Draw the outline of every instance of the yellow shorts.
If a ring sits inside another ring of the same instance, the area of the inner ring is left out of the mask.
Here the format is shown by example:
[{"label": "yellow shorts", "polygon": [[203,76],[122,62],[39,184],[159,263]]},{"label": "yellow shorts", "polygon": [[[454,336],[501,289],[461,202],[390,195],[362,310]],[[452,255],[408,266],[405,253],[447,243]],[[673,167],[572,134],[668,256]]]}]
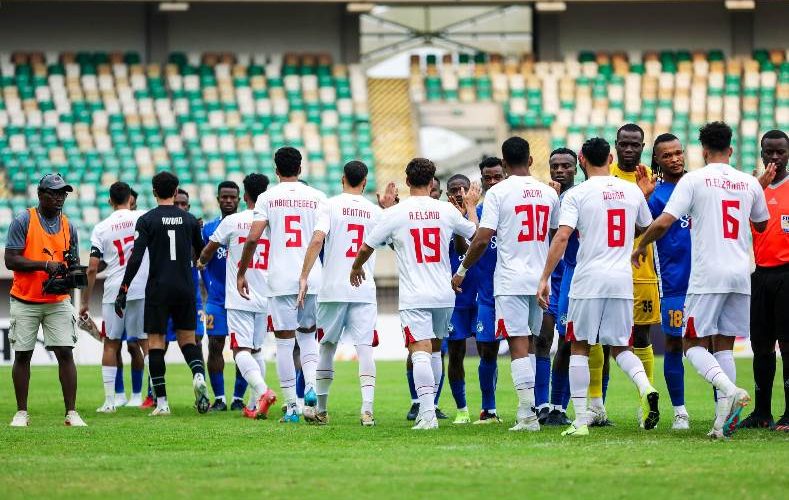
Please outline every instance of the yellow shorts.
[{"label": "yellow shorts", "polygon": [[634,325],[644,325],[659,324],[661,320],[659,291],[657,283],[634,283]]}]

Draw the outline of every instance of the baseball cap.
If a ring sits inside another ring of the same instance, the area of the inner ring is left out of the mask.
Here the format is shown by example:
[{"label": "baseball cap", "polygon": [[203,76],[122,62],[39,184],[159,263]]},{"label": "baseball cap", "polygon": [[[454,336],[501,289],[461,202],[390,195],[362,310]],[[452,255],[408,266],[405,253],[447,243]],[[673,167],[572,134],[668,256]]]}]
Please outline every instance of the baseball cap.
[{"label": "baseball cap", "polygon": [[57,173],[51,173],[45,175],[41,180],[39,184],[39,189],[60,190],[64,190],[68,192],[72,192],[73,188],[71,185],[67,184],[61,175]]}]

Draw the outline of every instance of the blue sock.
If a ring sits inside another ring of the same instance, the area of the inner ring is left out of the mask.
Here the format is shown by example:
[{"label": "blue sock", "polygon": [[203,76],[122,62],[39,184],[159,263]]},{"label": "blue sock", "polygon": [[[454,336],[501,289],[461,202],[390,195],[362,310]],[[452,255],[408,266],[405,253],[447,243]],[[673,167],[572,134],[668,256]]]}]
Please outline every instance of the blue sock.
[{"label": "blue sock", "polygon": [[607,392],[607,390],[609,382],[610,374],[606,373],[603,374],[602,387],[603,397],[603,401],[604,403],[606,398]]},{"label": "blue sock", "polygon": [[684,399],[684,368],[681,353],[676,353],[666,352],[664,355],[664,375],[667,387],[671,400],[673,406],[681,406],[685,404]]},{"label": "blue sock", "polygon": [[211,385],[215,398],[225,397],[224,377],[223,372],[217,372],[215,373],[209,373],[209,377]]},{"label": "blue sock", "polygon": [[548,403],[549,393],[549,386],[551,371],[551,361],[549,357],[536,357],[536,368],[534,394],[535,394],[535,403],[536,407],[540,407],[540,406]]},{"label": "blue sock", "polygon": [[459,380],[450,380],[449,382],[452,394],[455,401],[458,409],[467,408],[466,393],[466,386],[464,378]]},{"label": "blue sock", "polygon": [[435,405],[438,406],[439,401],[441,394],[445,378],[445,370],[442,370],[442,373],[441,378],[439,382],[438,389],[435,395],[434,402]]},{"label": "blue sock", "polygon": [[418,397],[416,392],[412,370],[407,370],[406,374],[407,376],[408,385],[412,401],[417,401]]},{"label": "blue sock", "polygon": [[125,393],[125,390],[123,376],[123,368],[119,366],[116,373],[115,386],[115,390],[116,394]]},{"label": "blue sock", "polygon": [[141,393],[142,387],[143,382],[144,370],[139,370],[133,369],[131,370],[132,392],[133,394],[137,394]]},{"label": "blue sock", "polygon": [[492,360],[481,358],[478,369],[478,375],[482,399],[482,410],[492,410],[496,408],[496,400],[495,396],[497,373],[497,360]]},{"label": "blue sock", "polygon": [[234,399],[241,399],[243,400],[248,384],[241,374],[236,366],[235,377],[234,391],[233,395]]},{"label": "blue sock", "polygon": [[297,370],[296,387],[297,398],[303,399],[305,394],[305,382],[303,372],[301,369]]},{"label": "blue sock", "polygon": [[564,385],[562,392],[562,407],[565,411],[567,410],[571,395],[570,391],[569,374],[565,374],[563,379]]},{"label": "blue sock", "polygon": [[557,370],[555,364],[551,373],[551,380],[550,403],[555,406],[559,406],[564,407],[565,391],[565,387],[569,382],[568,373],[566,372]]}]

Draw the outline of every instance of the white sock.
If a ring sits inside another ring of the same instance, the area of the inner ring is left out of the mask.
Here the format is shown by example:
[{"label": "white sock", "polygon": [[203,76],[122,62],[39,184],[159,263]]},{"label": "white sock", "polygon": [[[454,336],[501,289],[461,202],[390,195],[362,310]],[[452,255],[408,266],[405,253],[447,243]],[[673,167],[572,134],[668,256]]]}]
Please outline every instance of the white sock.
[{"label": "white sock", "polygon": [[723,371],[732,383],[736,385],[736,366],[732,350],[715,351],[714,356]]},{"label": "white sock", "polygon": [[584,355],[571,355],[569,362],[569,374],[571,398],[575,412],[575,419],[574,424],[578,427],[588,424],[587,397],[590,380],[589,363],[589,357]]},{"label": "white sock", "polygon": [[281,387],[285,401],[289,406],[296,401],[296,391],[295,387],[296,379],[296,372],[293,360],[293,351],[295,344],[295,338],[283,339],[277,338],[276,341],[277,350],[276,354],[277,362],[277,371]]},{"label": "white sock", "polygon": [[643,396],[647,390],[651,388],[650,384],[641,360],[632,352],[628,350],[624,350],[616,358],[616,362],[620,367],[631,379],[637,387],[640,396]]},{"label": "white sock", "polygon": [[117,366],[106,366],[102,365],[102,377],[105,395],[105,403],[111,403],[114,401],[115,393],[115,381],[118,369]]},{"label": "white sock", "polygon": [[376,378],[376,366],[373,357],[373,349],[371,345],[357,345],[356,348],[359,365],[359,378],[362,400],[362,405],[361,412],[373,412],[373,407]]},{"label": "white sock", "polygon": [[688,413],[684,405],[679,405],[681,406],[674,406],[674,414],[677,415],[688,415]]},{"label": "white sock", "polygon": [[435,386],[434,371],[431,367],[431,354],[423,351],[414,351],[411,356],[412,360],[414,382],[420,405],[420,417],[430,419],[435,418],[434,394]]},{"label": "white sock", "polygon": [[[536,374],[536,354],[528,354],[528,358],[530,362],[532,373]],[[535,339],[531,336],[531,340]]]},{"label": "white sock", "polygon": [[215,400],[223,402],[226,402],[226,400],[224,395],[220,396],[215,396]]},{"label": "white sock", "polygon": [[329,391],[334,377],[334,356],[336,351],[337,345],[329,342],[320,344],[319,352],[320,354],[316,374],[316,383],[315,388],[318,400],[317,405],[317,411],[322,412],[327,411],[327,404]]},{"label": "white sock", "polygon": [[521,419],[533,415],[535,375],[529,358],[525,357],[511,360],[511,374],[513,383],[518,396],[519,403],[517,413],[517,418]]},{"label": "white sock", "polygon": [[589,407],[604,409],[604,402],[602,397],[595,397],[589,399]]},{"label": "white sock", "polygon": [[252,391],[250,399],[250,407],[254,407],[256,401],[262,394],[266,392],[267,388],[258,364],[255,360],[250,352],[241,350],[235,356],[235,362],[242,376],[248,383]]},{"label": "white sock", "polygon": [[316,371],[318,363],[318,344],[315,332],[307,333],[296,332],[296,336],[300,349],[300,358],[305,384],[305,393],[315,388],[316,375]]},{"label": "white sock", "polygon": [[157,408],[169,407],[168,406],[168,402],[166,397],[158,397],[156,398],[157,402]]},{"label": "white sock", "polygon": [[[252,352],[251,355],[252,357],[258,365],[260,372],[265,384],[266,370],[266,363],[264,355],[262,350],[258,350],[257,352]],[[266,390],[268,387],[266,384]]]},{"label": "white sock", "polygon": [[443,371],[443,364],[441,356],[441,352],[432,352],[430,362],[433,375],[434,383],[434,394],[437,394],[441,378]]},{"label": "white sock", "polygon": [[727,397],[733,395],[737,388],[725,373],[714,356],[701,346],[695,346],[686,351],[687,358],[701,376]]}]

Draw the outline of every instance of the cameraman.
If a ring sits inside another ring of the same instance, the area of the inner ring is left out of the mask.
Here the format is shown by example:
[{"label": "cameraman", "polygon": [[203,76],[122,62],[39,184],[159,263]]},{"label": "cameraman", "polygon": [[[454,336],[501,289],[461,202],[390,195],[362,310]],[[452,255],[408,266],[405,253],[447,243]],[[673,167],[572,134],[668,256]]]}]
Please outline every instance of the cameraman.
[{"label": "cameraman", "polygon": [[17,215],[10,225],[5,253],[5,265],[13,274],[13,283],[10,295],[10,325],[9,340],[16,353],[12,373],[18,410],[10,425],[16,427],[28,426],[27,404],[30,375],[30,364],[39,328],[43,328],[45,347],[56,355],[59,366],[59,374],[66,411],[65,426],[87,426],[75,409],[77,385],[77,374],[72,352],[77,339],[74,311],[68,293],[58,294],[48,294],[43,291],[44,282],[51,276],[64,274],[67,270],[66,255],[71,248],[77,254],[78,244],[77,231],[61,211],[67,195],[74,190],[59,174],[46,174],[38,185],[38,207],[29,209]]}]

